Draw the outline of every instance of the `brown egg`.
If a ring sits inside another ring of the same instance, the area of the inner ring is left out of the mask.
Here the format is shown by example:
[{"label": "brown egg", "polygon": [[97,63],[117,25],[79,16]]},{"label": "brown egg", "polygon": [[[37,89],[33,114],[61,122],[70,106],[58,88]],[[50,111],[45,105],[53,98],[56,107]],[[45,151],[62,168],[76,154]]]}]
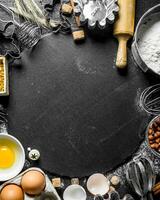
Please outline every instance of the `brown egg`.
[{"label": "brown egg", "polygon": [[24,200],[24,194],[20,186],[19,186],[15,184],[8,184],[10,185],[6,185],[2,190],[0,194],[0,200]]},{"label": "brown egg", "polygon": [[38,195],[44,190],[46,182],[45,181],[45,176],[40,172],[36,170],[31,170],[24,174],[21,180],[21,185],[25,193],[27,193],[29,195]]}]

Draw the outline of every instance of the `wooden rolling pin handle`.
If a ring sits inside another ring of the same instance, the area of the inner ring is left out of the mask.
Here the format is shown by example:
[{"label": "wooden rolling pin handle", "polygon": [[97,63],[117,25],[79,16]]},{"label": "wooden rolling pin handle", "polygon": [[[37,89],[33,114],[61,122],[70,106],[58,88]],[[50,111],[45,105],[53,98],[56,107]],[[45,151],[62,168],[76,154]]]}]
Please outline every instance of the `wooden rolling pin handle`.
[{"label": "wooden rolling pin handle", "polygon": [[128,38],[124,36],[118,36],[119,45],[118,50],[116,64],[117,68],[122,69],[124,69],[127,65],[127,44]]}]

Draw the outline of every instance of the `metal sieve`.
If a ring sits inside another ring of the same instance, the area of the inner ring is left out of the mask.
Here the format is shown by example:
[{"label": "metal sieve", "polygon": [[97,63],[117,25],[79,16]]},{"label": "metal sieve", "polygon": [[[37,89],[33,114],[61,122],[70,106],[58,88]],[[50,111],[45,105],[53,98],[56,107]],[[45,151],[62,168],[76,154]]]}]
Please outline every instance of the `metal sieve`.
[{"label": "metal sieve", "polygon": [[149,21],[149,18],[151,18],[153,14],[157,14],[158,12],[160,15],[160,4],[157,5],[148,10],[141,18],[138,23],[136,28],[134,37],[132,47],[132,51],[133,57],[135,61],[136,64],[145,72],[150,71],[159,76],[160,76],[160,75],[153,70],[149,68],[145,62],[144,61],[140,54],[138,42],[140,39],[140,30],[142,26],[143,25]]}]

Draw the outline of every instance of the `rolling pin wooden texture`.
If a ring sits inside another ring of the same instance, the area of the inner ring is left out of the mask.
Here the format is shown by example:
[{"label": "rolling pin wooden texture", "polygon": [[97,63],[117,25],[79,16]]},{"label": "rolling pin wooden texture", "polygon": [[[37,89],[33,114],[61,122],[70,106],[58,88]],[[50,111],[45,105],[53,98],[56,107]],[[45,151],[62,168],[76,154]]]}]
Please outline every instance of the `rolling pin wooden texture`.
[{"label": "rolling pin wooden texture", "polygon": [[135,8],[136,0],[118,0],[118,3],[120,8],[119,12],[119,16],[114,26],[114,33],[113,31],[114,36],[118,39],[119,44],[118,51],[117,55],[116,66],[121,69],[125,68],[127,65],[127,44],[128,40],[132,37],[134,33],[135,15]]}]

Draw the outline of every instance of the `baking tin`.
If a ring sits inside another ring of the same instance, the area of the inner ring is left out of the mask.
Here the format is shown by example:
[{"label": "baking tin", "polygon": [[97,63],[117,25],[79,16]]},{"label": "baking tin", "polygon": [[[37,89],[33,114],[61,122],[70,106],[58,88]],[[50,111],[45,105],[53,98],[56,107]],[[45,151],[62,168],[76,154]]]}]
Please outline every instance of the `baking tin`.
[{"label": "baking tin", "polygon": [[3,85],[4,83],[4,91],[0,91],[0,96],[8,96],[9,94],[9,85],[8,70],[8,63],[6,57],[2,56],[0,56],[0,61],[4,62],[3,63],[4,78]]},{"label": "baking tin", "polygon": [[[24,193],[24,200],[35,200],[40,199],[61,200],[61,199],[56,191],[48,177],[41,169],[37,168],[33,168],[35,167],[31,168],[30,168],[25,171],[16,177],[6,182],[0,186],[0,192],[3,188],[3,187],[7,185],[12,183],[15,184],[20,185],[21,179],[24,174],[29,171],[34,170],[41,172],[45,177],[46,181],[46,186],[44,191],[41,195],[33,197],[34,196],[28,196],[28,195]],[[52,194],[52,196],[54,196],[54,198],[52,197],[51,199],[51,197],[47,197],[47,193],[48,195],[48,196]],[[46,194],[46,198],[45,196]]]},{"label": "baking tin", "polygon": [[139,29],[140,31],[141,26],[147,22],[149,17],[154,14],[159,13],[160,15],[160,4],[159,4],[155,6],[150,9],[142,16],[137,25],[134,36],[132,47],[131,50],[132,48],[133,59],[134,57],[135,62],[143,71],[144,72],[150,71],[151,72],[158,75],[159,77],[160,75],[156,73],[156,72],[149,68],[143,60],[140,54],[138,43],[139,39],[139,33],[140,35]]},{"label": "baking tin", "polygon": [[118,12],[119,11],[119,7],[117,3],[117,0],[100,0],[102,1],[96,0],[74,0],[75,4],[76,4],[75,9],[75,13],[77,13],[77,15],[80,15],[80,20],[82,24],[84,24],[88,22],[88,26],[89,28],[93,28],[96,27],[97,24],[99,28],[103,29],[106,27],[107,23],[112,24],[113,24],[115,20],[115,16]]},{"label": "baking tin", "polygon": [[145,137],[146,142],[147,146],[156,157],[160,158],[160,153],[159,153],[150,147],[149,143],[148,132],[150,125],[152,125],[155,120],[160,117],[160,115],[158,115],[152,119],[149,123],[146,130]]}]

